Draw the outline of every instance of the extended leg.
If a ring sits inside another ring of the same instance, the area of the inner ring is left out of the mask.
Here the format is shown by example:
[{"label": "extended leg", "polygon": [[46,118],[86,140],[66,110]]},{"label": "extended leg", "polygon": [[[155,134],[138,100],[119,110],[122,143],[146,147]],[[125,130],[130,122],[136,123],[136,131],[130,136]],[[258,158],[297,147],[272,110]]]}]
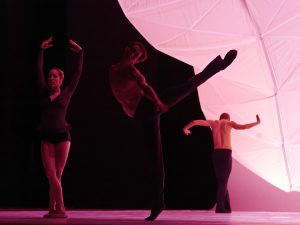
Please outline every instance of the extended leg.
[{"label": "extended leg", "polygon": [[223,60],[220,56],[218,56],[213,60],[205,67],[203,71],[194,76],[189,79],[184,83],[178,86],[169,89],[159,94],[159,96],[163,103],[164,103],[170,107],[174,106],[194,91],[195,91],[197,87],[204,83],[206,81],[211,77],[220,71],[223,70],[229,66],[237,56],[237,51],[235,50],[230,50],[226,55]]}]

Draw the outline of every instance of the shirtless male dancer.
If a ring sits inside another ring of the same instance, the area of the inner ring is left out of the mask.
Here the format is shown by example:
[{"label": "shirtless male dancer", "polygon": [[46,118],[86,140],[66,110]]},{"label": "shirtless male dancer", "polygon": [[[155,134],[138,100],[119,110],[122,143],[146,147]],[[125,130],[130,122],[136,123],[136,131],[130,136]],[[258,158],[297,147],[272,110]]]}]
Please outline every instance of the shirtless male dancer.
[{"label": "shirtless male dancer", "polygon": [[127,115],[132,118],[141,120],[145,134],[149,142],[148,144],[152,152],[152,158],[155,165],[153,171],[152,196],[152,203],[150,216],[144,219],[152,221],[155,220],[165,207],[164,196],[164,165],[160,131],[160,116],[170,108],[178,103],[194,91],[203,83],[215,74],[229,66],[237,56],[237,50],[230,50],[222,60],[220,54],[206,66],[203,71],[187,80],[183,83],[179,85],[157,94],[153,88],[147,83],[144,75],[134,66],[144,61],[147,59],[147,51],[143,44],[139,42],[133,42],[125,48],[123,55],[120,61],[110,67],[109,81],[113,94]]},{"label": "shirtless male dancer", "polygon": [[231,132],[232,128],[239,130],[252,128],[260,123],[260,119],[258,115],[256,115],[257,121],[252,123],[246,124],[239,124],[233,121],[230,121],[230,115],[227,113],[222,113],[219,120],[194,120],[189,123],[183,128],[183,132],[187,135],[191,134],[190,128],[194,126],[206,126],[211,128],[214,144],[213,159],[213,163],[218,185],[217,196],[217,200],[215,212],[218,213],[231,213],[231,209],[228,190],[227,189],[227,183],[231,172],[232,166],[232,155],[231,136]]}]

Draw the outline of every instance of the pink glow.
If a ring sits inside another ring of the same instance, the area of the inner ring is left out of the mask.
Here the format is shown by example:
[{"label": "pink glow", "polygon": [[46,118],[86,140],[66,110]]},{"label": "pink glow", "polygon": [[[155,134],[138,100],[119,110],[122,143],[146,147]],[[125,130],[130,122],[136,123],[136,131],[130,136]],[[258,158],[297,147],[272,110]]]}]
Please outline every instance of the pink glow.
[{"label": "pink glow", "polygon": [[50,225],[64,224],[73,225],[81,225],[85,224],[94,225],[141,225],[145,224],[166,225],[206,225],[210,224],[225,225],[239,225],[243,224],[260,225],[280,225],[284,224],[289,225],[294,225],[299,223],[300,217],[300,213],[286,213],[280,212],[275,214],[266,212],[261,213],[257,212],[233,212],[230,216],[222,214],[215,215],[214,211],[186,210],[164,210],[159,218],[153,223],[143,221],[144,216],[148,214],[146,210],[69,210],[69,219],[43,219],[42,216],[45,211],[39,210],[34,211],[30,210],[25,211],[17,210],[0,210],[0,224],[8,224],[39,225],[43,224]]},{"label": "pink glow", "polygon": [[180,1],[168,0],[118,0],[128,19],[153,46],[159,50],[193,66],[197,72],[219,53],[223,56],[230,49],[238,49],[238,57],[231,66],[201,86],[198,90],[202,108],[207,119],[217,119],[220,114],[225,111],[229,113],[232,119],[239,123],[254,122],[256,113],[260,115],[262,123],[254,128],[246,131],[233,131],[233,155],[236,160],[251,171],[278,188],[284,191],[300,191],[300,107],[298,102],[300,98],[300,28],[300,1],[293,0],[289,1],[279,0],[266,1],[256,0],[203,0],[199,1],[191,0]]}]

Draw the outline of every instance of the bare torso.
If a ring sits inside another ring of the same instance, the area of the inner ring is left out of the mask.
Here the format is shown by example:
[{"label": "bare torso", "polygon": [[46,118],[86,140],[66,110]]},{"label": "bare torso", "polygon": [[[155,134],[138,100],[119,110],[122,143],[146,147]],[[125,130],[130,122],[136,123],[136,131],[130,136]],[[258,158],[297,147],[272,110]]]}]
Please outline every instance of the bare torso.
[{"label": "bare torso", "polygon": [[231,121],[225,120],[217,120],[213,121],[210,121],[210,126],[212,131],[214,143],[214,148],[217,149],[232,149],[231,142],[231,131],[232,127],[230,125]]},{"label": "bare torso", "polygon": [[109,79],[110,85],[113,93],[115,97],[121,105],[124,111],[129,117],[133,117],[140,101],[144,93],[138,85],[137,81],[134,75],[135,70],[138,70],[134,66],[118,64],[110,66]]}]

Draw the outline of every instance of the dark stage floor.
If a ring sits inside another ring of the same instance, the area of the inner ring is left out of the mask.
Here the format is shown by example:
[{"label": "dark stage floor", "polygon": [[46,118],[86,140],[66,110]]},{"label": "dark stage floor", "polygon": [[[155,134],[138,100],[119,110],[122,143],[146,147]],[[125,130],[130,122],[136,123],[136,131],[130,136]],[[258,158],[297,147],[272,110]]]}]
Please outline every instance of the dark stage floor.
[{"label": "dark stage floor", "polygon": [[214,211],[186,210],[166,210],[158,217],[156,221],[143,221],[150,211],[146,210],[68,210],[69,219],[45,219],[41,217],[47,212],[43,210],[0,210],[0,224],[28,225],[31,224],[45,224],[52,225],[57,224],[80,225],[140,225],[145,224],[168,225],[248,225],[292,225],[300,225],[300,213],[276,212],[234,212],[230,214],[215,214]]}]

